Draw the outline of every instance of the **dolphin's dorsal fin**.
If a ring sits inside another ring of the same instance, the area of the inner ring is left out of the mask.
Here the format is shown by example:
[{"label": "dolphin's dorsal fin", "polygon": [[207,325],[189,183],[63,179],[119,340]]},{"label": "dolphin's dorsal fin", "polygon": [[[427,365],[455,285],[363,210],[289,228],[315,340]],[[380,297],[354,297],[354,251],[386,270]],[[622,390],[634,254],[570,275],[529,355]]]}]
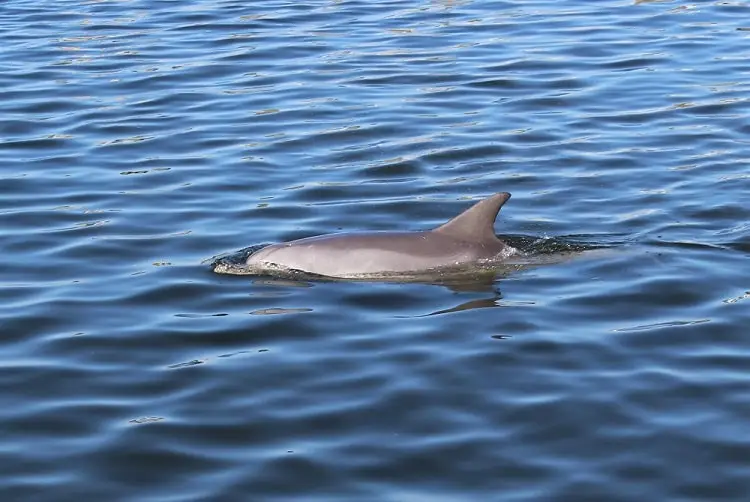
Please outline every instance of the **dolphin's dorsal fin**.
[{"label": "dolphin's dorsal fin", "polygon": [[494,223],[498,213],[504,204],[512,195],[506,192],[502,192],[493,195],[477,203],[462,213],[440,226],[434,229],[433,232],[441,233],[458,239],[470,242],[483,241],[495,241],[497,238],[494,232]]}]

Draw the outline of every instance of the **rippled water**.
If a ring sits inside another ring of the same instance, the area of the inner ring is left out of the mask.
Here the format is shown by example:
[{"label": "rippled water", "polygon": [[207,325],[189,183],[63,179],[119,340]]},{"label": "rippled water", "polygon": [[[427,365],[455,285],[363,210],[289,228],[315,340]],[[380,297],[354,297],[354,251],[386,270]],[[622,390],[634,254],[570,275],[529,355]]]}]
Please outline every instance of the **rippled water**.
[{"label": "rippled water", "polygon": [[[507,500],[746,500],[750,487],[750,373],[750,174],[750,8],[746,2],[433,1],[424,2],[54,1],[9,0],[0,5],[0,232],[3,254],[1,284],[0,500],[317,500]],[[290,282],[215,275],[207,265],[213,257],[250,246],[342,230],[419,230],[438,225],[479,199],[498,190],[514,193],[495,228],[500,234],[565,238],[610,247],[605,254],[520,270],[482,291],[421,284]]]}]

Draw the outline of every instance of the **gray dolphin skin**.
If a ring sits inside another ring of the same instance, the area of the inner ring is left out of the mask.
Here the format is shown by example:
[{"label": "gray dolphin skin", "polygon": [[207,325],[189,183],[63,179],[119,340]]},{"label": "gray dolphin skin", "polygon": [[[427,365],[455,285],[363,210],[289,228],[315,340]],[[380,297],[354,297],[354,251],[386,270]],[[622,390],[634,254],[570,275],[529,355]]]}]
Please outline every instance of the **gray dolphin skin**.
[{"label": "gray dolphin skin", "polygon": [[244,264],[217,263],[214,268],[216,273],[237,274],[260,274],[270,271],[295,271],[335,278],[358,278],[395,276],[436,270],[466,267],[499,262],[517,253],[516,249],[499,240],[494,232],[494,223],[500,209],[512,195],[502,191],[479,202],[446,223],[432,230],[412,232],[369,232],[332,234],[301,239],[267,246],[250,255]]}]

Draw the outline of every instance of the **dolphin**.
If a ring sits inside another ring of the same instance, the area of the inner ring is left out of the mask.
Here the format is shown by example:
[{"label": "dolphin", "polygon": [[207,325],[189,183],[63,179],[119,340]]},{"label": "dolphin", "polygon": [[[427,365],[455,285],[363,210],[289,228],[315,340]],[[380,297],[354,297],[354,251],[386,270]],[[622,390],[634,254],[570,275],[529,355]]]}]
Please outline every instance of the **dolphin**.
[{"label": "dolphin", "polygon": [[520,252],[500,239],[494,234],[494,223],[501,208],[511,197],[511,193],[501,192],[488,197],[437,228],[425,231],[407,232],[366,232],[331,234],[312,237],[266,246],[249,255],[244,263],[234,264],[221,260],[214,263],[214,272],[239,275],[271,273],[280,271],[299,272],[332,278],[349,279],[397,276],[455,269],[464,269],[496,264]]}]

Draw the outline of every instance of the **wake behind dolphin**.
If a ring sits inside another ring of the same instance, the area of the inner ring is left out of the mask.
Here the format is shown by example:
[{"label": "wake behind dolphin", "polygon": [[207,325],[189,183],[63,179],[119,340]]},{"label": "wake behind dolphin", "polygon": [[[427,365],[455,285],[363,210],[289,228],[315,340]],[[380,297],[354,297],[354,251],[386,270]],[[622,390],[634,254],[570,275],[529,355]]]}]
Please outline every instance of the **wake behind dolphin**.
[{"label": "wake behind dolphin", "polygon": [[283,275],[296,272],[327,278],[350,279],[417,277],[427,274],[455,272],[460,273],[471,273],[497,265],[518,254],[518,250],[498,238],[494,232],[494,223],[501,208],[511,196],[508,192],[501,192],[484,199],[446,223],[432,230],[413,232],[368,232],[325,235],[270,245],[250,254],[242,264],[220,259],[214,263],[214,272],[239,275]]}]

